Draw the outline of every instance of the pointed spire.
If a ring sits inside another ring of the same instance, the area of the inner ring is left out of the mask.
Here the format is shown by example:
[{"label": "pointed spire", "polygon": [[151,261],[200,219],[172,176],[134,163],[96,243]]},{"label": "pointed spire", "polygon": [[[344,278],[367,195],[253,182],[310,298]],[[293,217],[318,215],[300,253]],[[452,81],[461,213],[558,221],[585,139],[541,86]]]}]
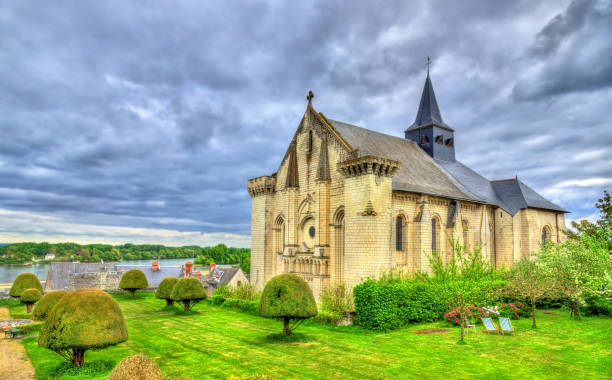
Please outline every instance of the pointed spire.
[{"label": "pointed spire", "polygon": [[299,181],[297,161],[296,152],[296,146],[295,142],[292,142],[289,157],[285,187],[299,187]]},{"label": "pointed spire", "polygon": [[425,126],[434,125],[444,128],[450,129],[450,127],[443,122],[429,73],[429,68],[431,63],[428,56],[427,65],[427,74],[420,102],[416,117],[414,122],[408,129],[414,129]]},{"label": "pointed spire", "polygon": [[320,180],[331,180],[330,173],[328,155],[327,136],[324,132],[323,134],[322,140],[320,148],[320,153],[316,178]]}]

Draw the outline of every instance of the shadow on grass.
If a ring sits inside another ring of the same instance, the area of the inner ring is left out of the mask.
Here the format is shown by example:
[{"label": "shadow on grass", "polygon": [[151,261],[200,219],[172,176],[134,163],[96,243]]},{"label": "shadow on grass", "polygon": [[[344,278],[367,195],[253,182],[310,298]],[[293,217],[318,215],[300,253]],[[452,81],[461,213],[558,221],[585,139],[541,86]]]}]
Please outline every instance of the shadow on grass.
[{"label": "shadow on grass", "polygon": [[294,333],[296,332],[286,335],[280,333],[270,334],[265,337],[265,341],[269,343],[306,343],[316,341],[313,337],[300,333]]},{"label": "shadow on grass", "polygon": [[56,368],[54,372],[54,377],[71,376],[81,378],[87,378],[103,373],[108,372],[113,369],[116,363],[112,361],[102,360],[86,362],[80,367],[75,367],[70,363],[65,361],[59,364]]},{"label": "shadow on grass", "polygon": [[183,316],[198,315],[202,314],[202,312],[197,310],[190,310],[186,311],[183,309],[174,308],[174,315],[179,316]]}]

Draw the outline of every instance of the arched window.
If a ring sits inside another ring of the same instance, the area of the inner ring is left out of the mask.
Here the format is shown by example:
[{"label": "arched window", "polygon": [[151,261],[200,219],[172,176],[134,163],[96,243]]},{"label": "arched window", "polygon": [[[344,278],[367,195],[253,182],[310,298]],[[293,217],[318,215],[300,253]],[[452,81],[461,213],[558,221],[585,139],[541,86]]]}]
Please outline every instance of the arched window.
[{"label": "arched window", "polygon": [[438,144],[442,145],[444,140],[443,136],[442,135],[438,135],[437,137],[436,135],[435,142]]},{"label": "arched window", "polygon": [[276,231],[275,242],[275,248],[277,253],[281,253],[284,251],[285,241],[285,225],[283,217],[279,215],[276,220],[275,233]]},{"label": "arched window", "polygon": [[542,243],[544,244],[551,241],[551,231],[549,226],[544,226],[542,230]]},{"label": "arched window", "polygon": [[396,250],[398,251],[402,251],[403,249],[403,220],[402,216],[398,216],[396,219]]},{"label": "arched window", "polygon": [[426,144],[429,143],[429,138],[427,136],[423,135],[422,137],[421,135],[421,139],[420,143],[422,144]]},{"label": "arched window", "polygon": [[[345,226],[344,207],[340,206],[333,215],[334,237],[334,256],[333,265],[334,277],[332,280],[342,283],[344,280],[344,267],[345,245]],[[323,266],[320,270],[326,273],[328,269]]]},{"label": "arched window", "polygon": [[432,251],[437,251],[440,249],[439,244],[439,232],[440,224],[437,218],[433,218],[431,227],[432,227],[431,237],[432,243],[431,241],[432,247]]}]

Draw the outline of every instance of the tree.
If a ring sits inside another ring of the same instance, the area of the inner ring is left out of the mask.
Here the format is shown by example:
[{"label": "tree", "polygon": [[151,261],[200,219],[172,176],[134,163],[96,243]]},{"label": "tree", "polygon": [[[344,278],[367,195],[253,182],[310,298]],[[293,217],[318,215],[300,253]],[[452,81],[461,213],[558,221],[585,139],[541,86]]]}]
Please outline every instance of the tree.
[{"label": "tree", "polygon": [[159,299],[166,299],[166,306],[173,306],[174,301],[171,297],[173,288],[179,280],[175,277],[165,277],[161,282],[156,290],[155,297]]},{"label": "tree", "polygon": [[39,280],[35,274],[31,273],[22,273],[15,279],[9,292],[9,295],[13,297],[21,297],[21,294],[26,290],[32,288],[37,289],[41,294],[43,291],[42,286]]},{"label": "tree", "polygon": [[451,250],[449,259],[445,261],[437,251],[432,252],[430,262],[434,276],[433,281],[443,288],[448,289],[451,302],[458,307],[460,315],[460,339],[458,343],[464,344],[466,311],[467,306],[487,300],[491,297],[491,292],[501,286],[501,282],[495,280],[493,270],[483,257],[479,248],[469,249],[450,239]]},{"label": "tree", "polygon": [[123,274],[120,281],[119,286],[120,289],[128,290],[134,297],[136,291],[140,289],[144,289],[148,287],[148,283],[147,279],[145,275],[141,270],[137,269],[131,269]]},{"label": "tree", "polygon": [[77,367],[83,366],[85,352],[89,349],[100,349],[126,341],[129,337],[124,317],[118,304],[113,298],[102,290],[94,289],[82,289],[70,292],[59,300],[49,313],[46,321],[41,330],[38,342],[40,346],[53,350]]},{"label": "tree", "polygon": [[607,243],[608,252],[612,254],[612,196],[605,189],[604,192],[603,197],[599,199],[594,206],[600,210],[600,218],[594,222],[591,222],[587,220],[582,220],[578,222],[574,221],[571,223],[576,232],[570,230],[566,231],[569,238],[573,240],[577,240],[582,236],[589,236],[604,239]]},{"label": "tree", "polygon": [[[310,288],[306,282],[297,275],[289,274],[282,274],[274,277],[267,282],[262,294],[259,307],[259,313],[262,317],[271,318],[282,318],[284,323],[283,328],[283,335],[288,335],[294,330],[306,319],[317,315],[317,306]],[[292,319],[294,324],[290,325]]]},{"label": "tree", "polygon": [[189,311],[193,305],[208,297],[201,282],[197,277],[186,277],[179,280],[178,281],[173,288],[171,295],[171,299],[183,303],[185,311]]},{"label": "tree", "polygon": [[42,295],[41,291],[35,288],[31,288],[22,292],[20,298],[21,302],[25,304],[27,308],[27,312],[31,314],[33,305],[41,299]]},{"label": "tree", "polygon": [[611,284],[612,262],[608,248],[608,243],[605,231],[601,230],[593,234],[584,234],[560,244],[548,244],[544,246],[540,257],[554,274],[556,291],[561,295],[572,299],[571,316],[579,318],[579,305],[586,295],[603,293],[610,289]]},{"label": "tree", "polygon": [[531,303],[532,324],[532,328],[536,329],[536,302],[543,297],[551,295],[555,288],[554,274],[552,273],[551,268],[545,265],[535,255],[530,258],[524,257],[519,261],[515,263],[512,269],[508,274],[508,280],[506,284],[506,290],[511,294],[519,297],[528,299]]},{"label": "tree", "polygon": [[65,296],[68,292],[61,290],[56,290],[47,293],[42,297],[36,305],[33,311],[33,316],[35,320],[43,321],[47,319],[48,314],[51,309],[61,298]]}]

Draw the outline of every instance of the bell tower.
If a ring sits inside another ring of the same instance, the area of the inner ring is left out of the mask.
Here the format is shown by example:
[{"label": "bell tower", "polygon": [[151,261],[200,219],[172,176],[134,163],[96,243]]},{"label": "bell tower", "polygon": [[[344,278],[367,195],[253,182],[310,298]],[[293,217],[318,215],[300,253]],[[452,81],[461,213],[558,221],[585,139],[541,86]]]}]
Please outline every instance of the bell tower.
[{"label": "bell tower", "polygon": [[441,115],[437,102],[429,73],[429,57],[428,64],[427,75],[415,121],[412,125],[405,130],[405,138],[413,141],[417,144],[434,159],[446,161],[455,161],[454,136],[454,130],[443,121]]}]

